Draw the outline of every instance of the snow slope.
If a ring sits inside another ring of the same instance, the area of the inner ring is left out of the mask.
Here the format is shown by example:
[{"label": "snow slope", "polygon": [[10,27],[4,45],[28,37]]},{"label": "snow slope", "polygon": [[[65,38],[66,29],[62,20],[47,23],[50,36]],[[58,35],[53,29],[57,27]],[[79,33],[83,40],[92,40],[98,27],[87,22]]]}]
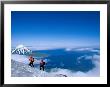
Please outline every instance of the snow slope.
[{"label": "snow slope", "polygon": [[67,77],[67,76],[63,74],[59,74],[49,73],[44,71],[40,71],[37,66],[37,68],[35,68],[31,67],[26,64],[20,62],[14,61],[12,58],[11,63],[11,76],[14,77]]}]

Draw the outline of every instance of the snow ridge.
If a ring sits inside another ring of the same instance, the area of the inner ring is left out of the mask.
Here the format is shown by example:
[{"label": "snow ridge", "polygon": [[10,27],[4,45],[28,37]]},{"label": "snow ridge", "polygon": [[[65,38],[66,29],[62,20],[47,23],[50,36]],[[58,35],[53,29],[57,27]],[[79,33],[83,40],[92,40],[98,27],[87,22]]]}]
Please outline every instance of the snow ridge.
[{"label": "snow ridge", "polygon": [[12,50],[12,54],[17,54],[21,55],[22,54],[23,55],[28,53],[28,54],[32,53],[32,51],[26,47],[22,45],[18,45],[15,49]]}]

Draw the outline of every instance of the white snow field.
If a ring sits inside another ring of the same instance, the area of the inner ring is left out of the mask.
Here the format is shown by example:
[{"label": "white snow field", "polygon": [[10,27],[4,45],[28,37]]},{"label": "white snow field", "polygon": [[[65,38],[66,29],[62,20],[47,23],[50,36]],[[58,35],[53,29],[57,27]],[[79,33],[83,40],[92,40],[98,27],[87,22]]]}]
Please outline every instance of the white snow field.
[{"label": "white snow field", "polygon": [[11,76],[14,77],[66,77],[66,75],[60,74],[49,73],[44,71],[40,71],[37,66],[37,68],[34,68],[27,65],[20,62],[19,62],[12,60],[11,61]]}]

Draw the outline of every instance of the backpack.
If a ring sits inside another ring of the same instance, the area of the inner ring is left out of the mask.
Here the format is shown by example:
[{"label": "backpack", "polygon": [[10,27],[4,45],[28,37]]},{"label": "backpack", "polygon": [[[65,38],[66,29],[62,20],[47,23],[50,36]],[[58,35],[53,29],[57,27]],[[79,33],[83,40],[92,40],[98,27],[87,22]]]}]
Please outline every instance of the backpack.
[{"label": "backpack", "polygon": [[32,60],[34,63],[34,58]]},{"label": "backpack", "polygon": [[43,65],[45,65],[45,62],[43,62]]}]

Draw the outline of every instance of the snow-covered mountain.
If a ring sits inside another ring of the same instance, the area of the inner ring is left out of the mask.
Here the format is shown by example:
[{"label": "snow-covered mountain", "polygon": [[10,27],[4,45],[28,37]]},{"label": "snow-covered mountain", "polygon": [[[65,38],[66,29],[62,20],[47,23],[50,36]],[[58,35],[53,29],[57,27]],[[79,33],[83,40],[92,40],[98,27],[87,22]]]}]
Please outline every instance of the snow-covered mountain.
[{"label": "snow-covered mountain", "polygon": [[22,45],[18,45],[15,49],[12,50],[12,54],[20,54],[21,55],[28,54],[32,53],[32,51],[26,47]]},{"label": "snow-covered mountain", "polygon": [[49,72],[39,70],[39,66],[38,68],[36,67],[37,68],[33,68],[29,66],[26,64],[20,62],[14,61],[12,58],[11,63],[11,76],[14,77],[68,77],[66,75],[59,73],[61,74],[51,73],[47,73]]}]

